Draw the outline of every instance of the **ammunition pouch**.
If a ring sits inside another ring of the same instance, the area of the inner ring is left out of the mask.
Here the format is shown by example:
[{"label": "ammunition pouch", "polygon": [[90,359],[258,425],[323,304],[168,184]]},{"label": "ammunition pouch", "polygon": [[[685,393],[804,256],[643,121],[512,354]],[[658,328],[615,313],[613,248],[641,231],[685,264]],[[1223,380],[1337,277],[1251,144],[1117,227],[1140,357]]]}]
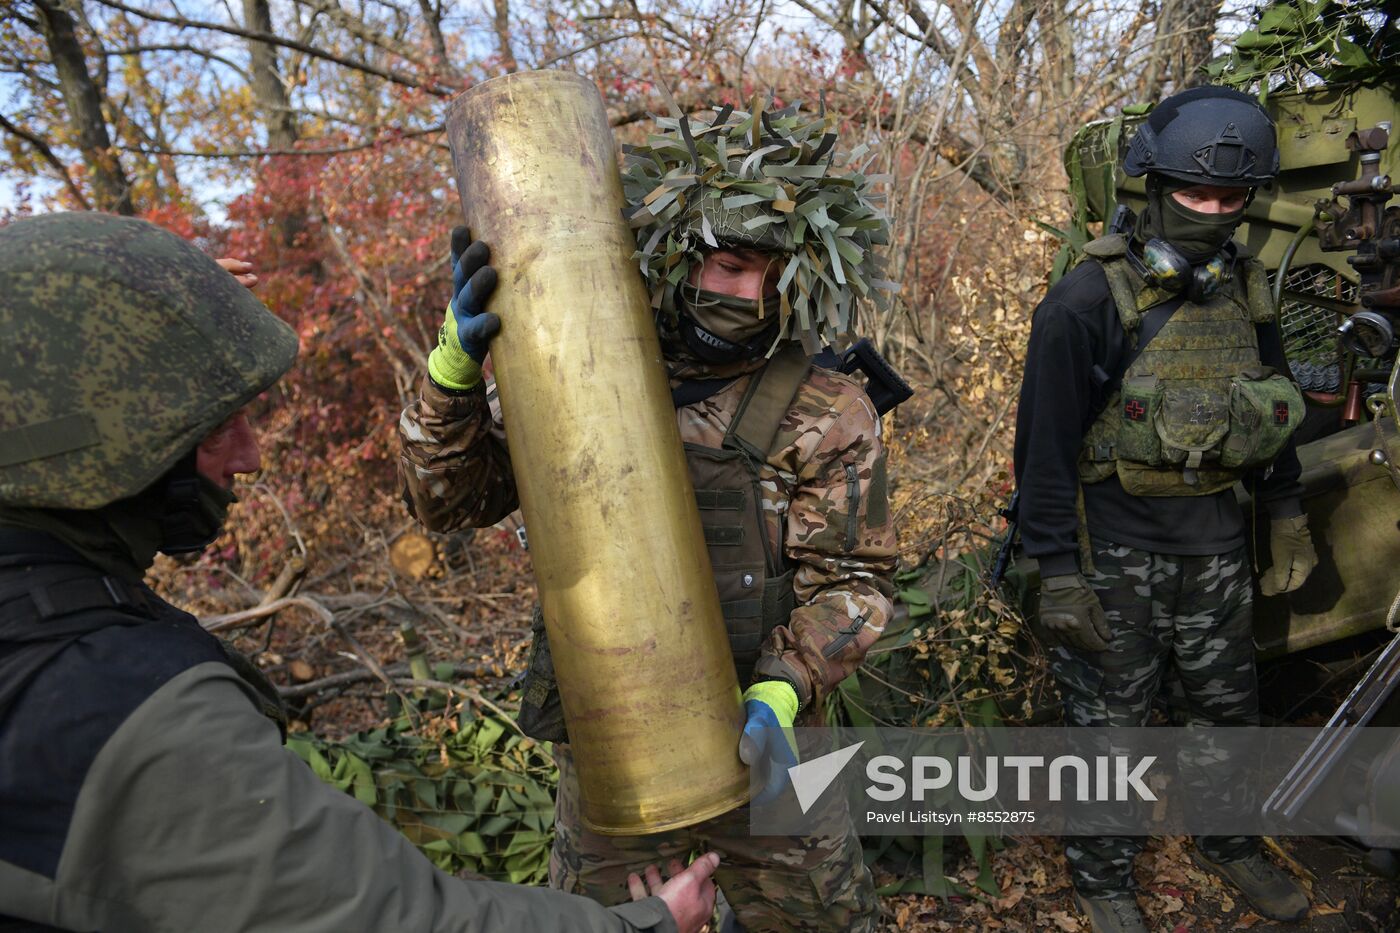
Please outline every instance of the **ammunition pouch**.
[{"label": "ammunition pouch", "polygon": [[1121,258],[1126,247],[1122,238],[1106,239],[1095,246],[1123,325],[1133,342],[1135,353],[1124,372],[1121,385],[1087,432],[1078,465],[1081,482],[1092,485],[1116,473],[1126,493],[1141,496],[1192,496],[1213,494],[1232,485],[1251,469],[1269,464],[1283,449],[1306,413],[1302,393],[1289,377],[1259,363],[1255,326],[1272,319],[1267,288],[1258,262],[1244,261],[1244,274],[1231,292],[1203,302],[1184,301],[1152,336],[1137,344],[1144,307],[1158,298]]},{"label": "ammunition pouch", "polygon": [[1245,471],[1271,463],[1303,418],[1304,404],[1301,393],[1290,379],[1262,365],[1232,378],[1224,387],[1203,383],[1166,383],[1151,374],[1126,378],[1121,389],[1116,443],[1106,447],[1099,445],[1086,452],[1091,461],[1113,461],[1124,490],[1134,495],[1152,496],[1205,494],[1232,485]]},{"label": "ammunition pouch", "polygon": [[742,451],[686,444],[686,454],[731,649],[741,684],[749,682],[762,645],[775,626],[785,624],[796,603],[792,588],[793,572],[785,568],[781,550],[781,533],[776,541],[768,540],[757,470]]},{"label": "ammunition pouch", "polygon": [[1305,402],[1300,390],[1292,380],[1268,367],[1261,366],[1232,380],[1230,403],[1232,430],[1221,451],[1221,465],[1227,468],[1250,468],[1268,464],[1281,452],[1304,417]]}]

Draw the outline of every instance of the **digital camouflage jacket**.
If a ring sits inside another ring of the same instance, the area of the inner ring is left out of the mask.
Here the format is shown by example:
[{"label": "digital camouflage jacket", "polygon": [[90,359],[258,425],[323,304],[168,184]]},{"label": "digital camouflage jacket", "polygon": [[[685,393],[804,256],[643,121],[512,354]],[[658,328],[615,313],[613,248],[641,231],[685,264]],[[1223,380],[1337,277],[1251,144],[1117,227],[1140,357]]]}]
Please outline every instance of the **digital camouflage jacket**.
[{"label": "digital camouflage jacket", "polygon": [[[892,574],[897,562],[895,533],[888,507],[884,449],[877,415],[861,387],[848,376],[814,367],[800,386],[759,475],[769,542],[780,545],[793,568],[796,606],[786,624],[775,627],[760,651],[759,679],[784,678],[794,683],[804,708],[819,702],[859,665],[892,616]],[[461,395],[446,392],[424,376],[420,398],[403,412],[400,422],[405,501],[427,528],[440,532],[493,525],[519,505],[498,408],[493,414],[485,387]],[[716,395],[676,411],[683,443],[719,447],[752,374],[743,373]],[[672,362],[672,381],[736,375]]]}]

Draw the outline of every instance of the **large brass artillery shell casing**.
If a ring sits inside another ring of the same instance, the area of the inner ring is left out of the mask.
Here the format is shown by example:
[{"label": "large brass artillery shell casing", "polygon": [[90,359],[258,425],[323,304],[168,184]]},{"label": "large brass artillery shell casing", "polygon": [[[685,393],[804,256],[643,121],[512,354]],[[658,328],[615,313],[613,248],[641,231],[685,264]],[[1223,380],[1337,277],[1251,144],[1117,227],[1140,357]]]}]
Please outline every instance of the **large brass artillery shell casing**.
[{"label": "large brass artillery shell casing", "polygon": [[471,234],[489,244],[500,281],[490,305],[503,322],[491,348],[511,456],[582,794],[584,822],[595,831],[612,834],[651,833],[699,822],[739,806],[747,798],[748,774],[736,755],[744,713],[648,299],[632,255],[635,240],[620,212],[624,204],[614,145],[601,96],[589,80],[564,72],[531,72],[492,79],[461,94],[451,106],[447,124],[459,194]]}]

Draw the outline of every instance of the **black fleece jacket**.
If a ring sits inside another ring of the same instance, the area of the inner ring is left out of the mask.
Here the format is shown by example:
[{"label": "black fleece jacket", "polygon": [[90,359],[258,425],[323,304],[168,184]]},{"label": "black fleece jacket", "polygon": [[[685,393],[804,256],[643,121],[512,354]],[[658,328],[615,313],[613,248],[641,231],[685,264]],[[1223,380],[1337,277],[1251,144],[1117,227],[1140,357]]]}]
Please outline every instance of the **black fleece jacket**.
[{"label": "black fleece jacket", "polygon": [[[1086,260],[1055,284],[1035,311],[1019,405],[1014,455],[1016,479],[1020,490],[1020,530],[1026,554],[1038,559],[1043,576],[1073,572],[1078,569],[1077,463],[1083,436],[1108,400],[1095,377],[1095,367],[1116,384],[1132,352],[1100,263]],[[1244,521],[1233,489],[1196,497],[1140,497],[1127,494],[1115,476],[1084,488],[1088,532],[1093,539],[1165,554],[1198,555],[1226,553],[1245,544]],[[1301,471],[1294,443],[1290,441],[1268,470],[1259,470],[1246,479],[1274,518],[1301,514]],[[1289,370],[1277,325],[1257,325],[1261,362],[1287,374]]]}]

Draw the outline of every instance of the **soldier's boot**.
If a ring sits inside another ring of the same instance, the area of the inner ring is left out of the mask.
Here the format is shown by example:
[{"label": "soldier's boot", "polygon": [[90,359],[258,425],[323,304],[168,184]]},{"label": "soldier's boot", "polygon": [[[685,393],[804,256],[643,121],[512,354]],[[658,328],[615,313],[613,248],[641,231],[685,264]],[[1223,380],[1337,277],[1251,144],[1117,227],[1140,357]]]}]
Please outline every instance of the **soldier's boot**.
[{"label": "soldier's boot", "polygon": [[1310,908],[1310,901],[1305,891],[1298,881],[1284,872],[1258,853],[1236,861],[1215,862],[1197,850],[1193,850],[1193,856],[1200,865],[1233,882],[1259,914],[1269,919],[1279,921],[1295,921],[1304,917]]},{"label": "soldier's boot", "polygon": [[1130,893],[1096,898],[1086,897],[1075,891],[1075,901],[1080,911],[1088,917],[1092,933],[1147,933],[1147,928],[1134,896]]}]

